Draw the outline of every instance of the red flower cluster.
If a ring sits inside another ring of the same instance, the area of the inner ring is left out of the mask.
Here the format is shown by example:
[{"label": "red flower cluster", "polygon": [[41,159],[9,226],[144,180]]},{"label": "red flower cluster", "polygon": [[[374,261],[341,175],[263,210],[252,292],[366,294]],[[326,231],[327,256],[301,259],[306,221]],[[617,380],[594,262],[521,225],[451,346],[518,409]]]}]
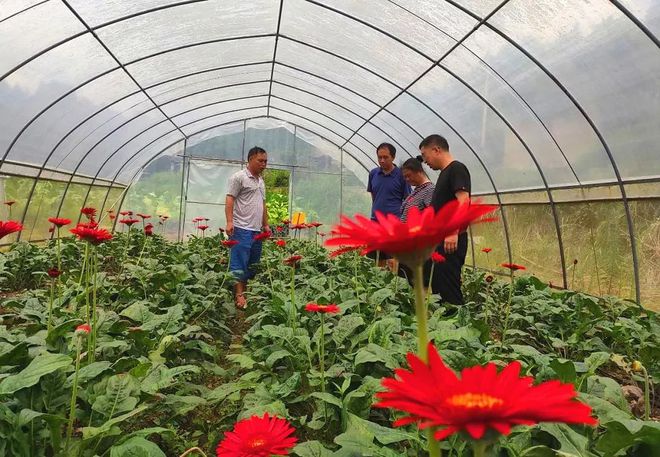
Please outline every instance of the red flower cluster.
[{"label": "red flower cluster", "polygon": [[343,246],[338,249],[334,251],[332,251],[329,255],[330,259],[346,253],[351,252],[358,250],[360,250],[364,248],[364,246]]},{"label": "red flower cluster", "polygon": [[410,352],[407,357],[412,370],[396,369],[396,378],[386,378],[381,382],[388,391],[375,394],[381,401],[374,406],[394,409],[408,413],[407,417],[395,421],[394,426],[419,423],[420,428],[438,427],[434,437],[440,440],[460,431],[466,431],[473,439],[481,439],[489,429],[505,435],[516,425],[531,425],[541,422],[562,422],[566,423],[596,425],[597,421],[591,417],[591,408],[575,399],[576,393],[573,384],[563,384],[558,381],[550,381],[534,386],[532,377],[519,377],[521,366],[517,361],[512,362],[498,374],[495,363],[463,369],[460,378],[445,364],[434,346],[429,343],[428,354],[429,360],[427,364]]},{"label": "red flower cluster", "polygon": [[238,244],[239,242],[236,240],[223,240],[222,243],[223,246],[230,248]]},{"label": "red flower cluster", "polygon": [[88,324],[82,324],[78,326],[77,326],[75,330],[76,333],[79,334],[89,334],[91,331],[91,326]]},{"label": "red flower cluster", "polygon": [[19,222],[10,220],[5,222],[0,221],[0,239],[1,239],[10,234],[23,230],[23,226]]},{"label": "red flower cluster", "polygon": [[304,307],[305,311],[311,312],[315,312],[327,314],[333,314],[338,313],[342,310],[335,304],[330,304],[326,305],[313,303],[309,303]]},{"label": "red flower cluster", "polygon": [[136,223],[137,223],[140,221],[137,219],[126,218],[124,219],[119,220],[120,223],[128,226],[129,228]]},{"label": "red flower cluster", "polygon": [[272,235],[272,232],[268,231],[264,231],[254,236],[254,241],[261,241],[269,239]]},{"label": "red flower cluster", "polygon": [[266,412],[263,417],[254,416],[236,423],[232,432],[225,432],[225,438],[219,444],[216,450],[216,457],[269,457],[273,455],[288,455],[290,450],[297,442],[297,438],[291,435],[296,431],[286,420],[275,417],[271,417]]},{"label": "red flower cluster", "polygon": [[77,236],[81,240],[86,241],[94,245],[98,245],[113,238],[112,234],[110,234],[107,230],[84,226],[83,224],[79,224],[76,228],[71,229],[70,232]]},{"label": "red flower cluster", "polygon": [[65,218],[61,218],[51,217],[52,218],[48,218],[48,221],[57,227],[60,228],[66,225],[69,225],[72,221],[69,219]]},{"label": "red flower cluster", "polygon": [[325,241],[325,246],[365,246],[362,253],[379,250],[393,255],[408,266],[413,266],[425,261],[438,243],[450,235],[464,229],[473,222],[483,222],[482,217],[494,211],[497,207],[468,201],[463,203],[455,200],[445,204],[437,213],[432,206],[420,211],[417,207],[411,208],[406,223],[391,214],[385,215],[376,211],[376,222],[361,215],[356,215],[354,221],[342,215],[341,224],[334,228],[333,233],[338,236]]},{"label": "red flower cluster", "polygon": [[433,263],[441,263],[446,261],[446,258],[440,254],[436,251],[434,251],[431,255],[431,259]]},{"label": "red flower cluster", "polygon": [[293,255],[283,261],[285,265],[294,266],[302,259],[302,256],[300,255]]},{"label": "red flower cluster", "polygon": [[283,239],[278,239],[274,241],[277,246],[282,248],[286,246],[286,241]]},{"label": "red flower cluster", "polygon": [[524,266],[512,263],[502,263],[501,266],[505,268],[507,268],[513,271],[523,270],[527,270],[526,269]]},{"label": "red flower cluster", "polygon": [[81,209],[81,213],[86,216],[89,220],[94,220],[94,217],[95,219],[97,213],[97,209],[90,207],[86,207]]}]

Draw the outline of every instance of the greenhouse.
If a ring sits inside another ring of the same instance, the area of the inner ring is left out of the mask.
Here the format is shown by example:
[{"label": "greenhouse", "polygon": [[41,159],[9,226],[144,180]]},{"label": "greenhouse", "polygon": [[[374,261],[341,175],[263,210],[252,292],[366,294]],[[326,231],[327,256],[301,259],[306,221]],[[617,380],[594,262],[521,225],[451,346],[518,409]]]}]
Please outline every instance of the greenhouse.
[{"label": "greenhouse", "polygon": [[0,457],[259,456],[660,457],[660,158],[660,2],[645,0],[0,0]]}]

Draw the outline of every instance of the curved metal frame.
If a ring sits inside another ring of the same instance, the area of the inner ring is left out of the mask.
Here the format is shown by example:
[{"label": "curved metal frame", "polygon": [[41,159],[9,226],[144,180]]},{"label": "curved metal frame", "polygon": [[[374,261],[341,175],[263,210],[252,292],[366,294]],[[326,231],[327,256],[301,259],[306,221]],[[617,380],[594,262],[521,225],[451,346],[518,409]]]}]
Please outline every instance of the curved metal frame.
[{"label": "curved metal frame", "polygon": [[[482,19],[478,16],[452,0],[444,0],[464,13],[477,20],[478,24],[465,36],[454,45],[445,55],[446,56],[454,49],[460,45],[473,31],[482,26],[485,26],[492,30],[521,52],[533,63],[545,73],[560,89],[565,94],[588,123],[598,138],[605,150],[612,166],[621,194],[622,201],[625,209],[633,259],[633,267],[635,276],[636,296],[638,303],[640,299],[640,290],[637,251],[632,218],[625,189],[617,164],[609,147],[601,133],[593,121],[588,115],[584,109],[574,97],[549,70],[519,44],[510,38],[487,21],[509,0],[504,0],[501,4]],[[178,6],[190,3],[194,3],[201,0],[194,0],[182,1],[175,4],[166,5],[149,9],[110,21],[92,28],[88,26],[85,22],[69,4],[66,0],[61,0],[65,4],[87,29],[87,32],[74,34],[62,40],[43,49],[0,77],[1,80],[31,61],[63,43],[67,42],[87,33],[91,33],[120,66],[104,72],[106,74],[119,68],[125,71],[140,89],[154,105],[175,127],[185,138],[185,134],[162,110],[151,98],[126,69],[125,66],[141,60],[175,50],[176,49],[167,50],[150,56],[146,56],[126,64],[122,64],[96,35],[95,30],[111,24],[117,23],[134,17],[154,11]],[[269,102],[267,106],[267,112],[269,115],[272,84],[274,71],[276,62],[277,44],[280,38],[287,38],[280,34],[280,27],[283,5],[283,0],[280,0],[280,4],[278,22],[278,28],[275,34],[267,34],[217,40],[213,40],[202,43],[197,43],[176,48],[178,49],[220,41],[225,41],[231,39],[254,38],[269,36],[274,36],[276,41],[273,54],[269,92],[268,94]],[[553,208],[556,223],[558,223],[554,208],[551,192],[541,168],[533,156],[533,155],[518,133],[485,99],[480,93],[461,80],[461,82],[465,85],[491,108],[512,131],[527,150],[538,168],[549,196],[550,203]],[[610,0],[610,2],[653,42],[656,46],[660,47],[660,43],[652,32],[617,0]],[[418,53],[423,55],[420,51],[407,43],[376,27],[366,22],[313,0],[307,0],[308,2],[351,18],[353,20],[378,31],[389,37],[390,39],[394,39]],[[3,163],[11,148],[18,138],[32,123],[37,118],[64,97],[61,97],[32,119],[23,128],[10,147],[5,153],[0,161],[0,165]],[[393,101],[400,95],[407,92],[407,89],[437,65],[445,71],[449,70],[443,65],[438,65],[444,56],[441,59],[407,87],[398,95],[391,100]],[[475,155],[484,168],[492,183],[495,194],[500,202],[499,194],[485,166],[481,160],[475,152],[463,138],[459,135],[462,140]],[[357,134],[359,130],[368,124],[378,127],[370,121],[391,102],[382,107],[358,129],[353,131],[353,136]],[[453,128],[433,110],[422,101],[410,94],[408,94],[432,112],[447,124],[453,130]],[[534,113],[535,116],[553,140],[557,146],[559,146],[554,137],[549,131],[545,125],[538,116]],[[576,178],[577,177],[570,163],[566,158],[561,148],[558,148],[560,152],[568,164]],[[324,52],[329,52],[323,49],[315,47],[303,42],[292,40],[314,48]],[[11,16],[12,17],[27,10],[38,6],[44,2],[41,2]],[[514,91],[519,98],[529,107],[524,98],[518,93]],[[69,132],[58,144],[55,149],[58,147],[71,132]],[[563,267],[563,273],[565,278],[566,272],[565,267]],[[399,117],[387,111],[392,115],[401,121]],[[560,236],[558,232],[558,240],[561,246]],[[44,163],[42,170],[47,164],[47,159]],[[354,65],[357,63],[346,60]],[[560,246],[561,251],[563,257],[563,248]],[[396,5],[395,1],[389,0],[392,3]],[[41,169],[38,176],[42,175]],[[353,137],[351,136],[345,144]],[[507,244],[509,242],[507,233]],[[81,85],[72,91],[77,90]],[[341,146],[339,150],[344,150]],[[467,48],[469,52],[473,52]],[[402,138],[406,138],[404,134]],[[127,161],[122,167],[126,165]],[[132,156],[129,161],[134,157]]]}]

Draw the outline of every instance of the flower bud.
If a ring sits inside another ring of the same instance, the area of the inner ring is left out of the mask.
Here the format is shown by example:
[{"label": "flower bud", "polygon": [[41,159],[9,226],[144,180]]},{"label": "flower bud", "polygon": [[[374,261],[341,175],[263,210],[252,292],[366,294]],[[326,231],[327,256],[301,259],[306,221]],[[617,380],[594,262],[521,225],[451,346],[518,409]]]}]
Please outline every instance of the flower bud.
[{"label": "flower bud", "polygon": [[632,363],[631,367],[634,372],[640,372],[643,370],[643,366],[641,362],[637,360],[636,360]]}]

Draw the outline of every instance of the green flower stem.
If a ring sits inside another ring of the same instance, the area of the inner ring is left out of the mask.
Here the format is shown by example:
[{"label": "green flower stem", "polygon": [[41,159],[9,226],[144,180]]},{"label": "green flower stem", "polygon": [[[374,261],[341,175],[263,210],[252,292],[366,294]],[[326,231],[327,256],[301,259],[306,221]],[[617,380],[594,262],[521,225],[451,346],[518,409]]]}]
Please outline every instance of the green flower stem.
[{"label": "green flower stem", "polygon": [[149,237],[145,235],[145,240],[137,262],[136,265],[137,267],[140,263],[146,248],[147,244],[149,240]]},{"label": "green flower stem", "polygon": [[85,251],[81,273],[79,281],[79,285],[82,285],[82,283],[86,269],[87,263],[87,257],[89,246],[88,248],[88,243],[85,243]]},{"label": "green flower stem", "polygon": [[[417,321],[418,350],[419,356],[424,362],[428,362],[428,328],[427,309],[424,297],[423,272],[423,263],[419,263],[411,267],[413,274],[413,283],[415,295],[415,305]],[[426,432],[428,437],[429,457],[441,457],[441,452],[439,443],[433,436],[434,432],[433,428],[429,428]]]},{"label": "green flower stem", "polygon": [[73,424],[75,417],[75,409],[77,396],[78,382],[78,375],[80,367],[80,359],[82,343],[82,335],[76,335],[77,341],[77,349],[75,363],[75,369],[74,378],[70,403],[69,420],[68,422],[66,439],[64,448],[66,453],[68,451],[70,439],[71,439],[73,428]]},{"label": "green flower stem", "polygon": [[644,378],[645,382],[644,397],[644,420],[649,422],[651,406],[650,401],[650,378],[646,368],[642,366],[642,371]]},{"label": "green flower stem", "polygon": [[473,442],[473,456],[476,457],[486,457],[487,442],[481,440],[477,440]]},{"label": "green flower stem", "polygon": [[57,247],[57,259],[58,271],[61,271],[61,247],[60,232],[60,228],[58,225],[57,230],[57,239],[56,243]]},{"label": "green flower stem", "polygon": [[430,304],[430,299],[432,292],[432,280],[434,273],[435,262],[432,262],[429,278],[426,298],[425,303],[426,308],[428,311],[429,302]]},{"label": "green flower stem", "polygon": [[512,300],[514,285],[514,273],[511,269],[510,280],[511,278],[510,285],[509,295],[505,311],[505,316],[504,325],[502,331],[501,341],[500,346],[503,347],[506,339],[506,334],[508,330],[510,312]]},{"label": "green flower stem", "polygon": [[321,323],[321,332],[319,344],[319,361],[321,376],[321,391],[325,393],[325,385],[324,354],[325,353],[324,348],[324,313],[320,313]]},{"label": "green flower stem", "polygon": [[91,336],[91,345],[88,346],[88,361],[94,363],[96,346],[97,326],[97,292],[98,260],[96,248],[92,248],[92,258],[90,263],[92,267],[93,282],[92,289],[92,320],[90,336]]},{"label": "green flower stem", "polygon": [[295,332],[297,320],[297,308],[295,302],[295,262],[291,267],[290,295],[291,303],[291,325]]},{"label": "green flower stem", "polygon": [[48,332],[49,334],[52,328],[52,310],[54,299],[54,287],[55,279],[51,279],[50,290],[50,296],[48,310],[48,319],[47,326]]}]

